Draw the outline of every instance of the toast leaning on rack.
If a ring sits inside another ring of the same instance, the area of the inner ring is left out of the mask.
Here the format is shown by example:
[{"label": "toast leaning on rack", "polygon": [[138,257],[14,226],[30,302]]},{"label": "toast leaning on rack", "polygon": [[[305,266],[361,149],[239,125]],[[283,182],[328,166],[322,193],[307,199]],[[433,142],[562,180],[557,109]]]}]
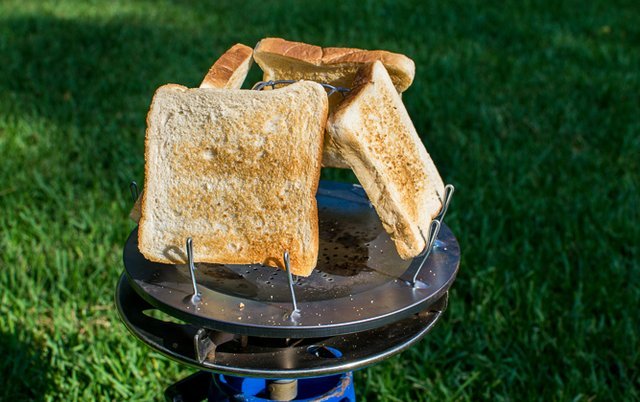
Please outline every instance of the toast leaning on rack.
[{"label": "toast leaning on rack", "polygon": [[156,91],[148,114],[145,144],[145,177],[138,245],[142,254],[151,261],[167,263],[185,263],[184,242],[190,236],[193,240],[194,262],[238,264],[258,263],[284,268],[283,253],[289,251],[292,274],[308,276],[316,266],[319,246],[318,211],[315,197],[320,173],[323,135],[328,114],[328,100],[324,88],[316,82],[301,81],[283,88],[271,91],[234,90],[199,88],[191,89],[173,84],[162,86]]},{"label": "toast leaning on rack", "polygon": [[[200,88],[210,88],[241,89],[252,63],[252,56],[253,50],[251,47],[238,43],[233,46],[217,59],[211,67],[200,85]],[[139,196],[130,212],[129,217],[137,223],[141,217],[141,204],[142,196]]]},{"label": "toast leaning on rack", "polygon": [[444,194],[444,184],[433,162],[420,139],[387,71],[381,62],[377,61],[364,66],[358,71],[353,88],[329,118],[327,129],[330,139],[342,157],[354,172],[379,216],[385,229],[390,235],[401,257],[405,259],[417,256],[426,246],[424,237],[428,236],[430,222],[440,211]]}]

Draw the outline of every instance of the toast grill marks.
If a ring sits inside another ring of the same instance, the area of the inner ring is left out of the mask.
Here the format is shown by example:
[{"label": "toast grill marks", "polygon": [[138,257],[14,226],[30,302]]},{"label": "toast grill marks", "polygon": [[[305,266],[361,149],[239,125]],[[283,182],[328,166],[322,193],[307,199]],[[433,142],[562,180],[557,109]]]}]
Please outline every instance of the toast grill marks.
[{"label": "toast grill marks", "polygon": [[280,90],[263,92],[251,91],[190,90],[174,85],[161,87],[154,97],[149,115],[146,154],[146,185],[143,202],[143,218],[140,224],[140,250],[148,259],[163,262],[185,262],[182,246],[186,237],[193,237],[195,260],[201,262],[228,263],[261,263],[273,266],[282,266],[282,253],[289,250],[293,274],[308,276],[316,264],[318,243],[317,210],[315,196],[319,175],[322,138],[327,111],[327,97],[320,84],[305,82],[291,85]]},{"label": "toast grill marks", "polygon": [[360,181],[377,211],[386,230],[394,241],[401,257],[406,258],[417,256],[426,246],[421,231],[427,236],[429,223],[437,214],[441,207],[440,197],[444,194],[444,185],[431,159],[425,149],[384,67],[379,61],[361,68],[354,83],[354,88],[330,118],[327,129],[331,138]]}]

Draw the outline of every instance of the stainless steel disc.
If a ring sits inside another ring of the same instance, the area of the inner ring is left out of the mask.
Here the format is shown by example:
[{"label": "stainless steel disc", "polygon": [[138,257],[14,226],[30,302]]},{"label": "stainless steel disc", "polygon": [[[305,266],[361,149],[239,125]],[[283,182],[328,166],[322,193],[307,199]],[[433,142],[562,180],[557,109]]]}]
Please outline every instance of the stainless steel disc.
[{"label": "stainless steel disc", "polygon": [[[391,240],[384,230],[376,213],[360,186],[331,182],[321,182],[317,195],[320,225],[320,253],[317,267],[309,278],[296,277],[294,288],[300,310],[298,315],[292,315],[291,296],[285,272],[269,267],[258,265],[197,264],[196,278],[202,297],[198,304],[191,302],[192,288],[188,267],[184,265],[170,265],[151,262],[144,258],[137,248],[137,229],[133,231],[126,243],[124,251],[125,271],[134,290],[150,304],[186,322],[230,333],[264,337],[299,338],[320,337],[364,331],[397,321],[423,310],[443,296],[454,280],[459,266],[460,252],[458,244],[451,231],[443,224],[433,250],[425,262],[422,256],[406,262],[399,257]],[[420,286],[413,287],[409,282],[417,268],[424,263],[419,276]]]},{"label": "stainless steel disc", "polygon": [[441,316],[447,305],[446,293],[426,310],[385,326],[357,333],[321,338],[299,339],[286,339],[251,337],[240,337],[236,335],[216,332],[213,336],[218,345],[203,357],[198,357],[198,337],[202,330],[190,324],[173,322],[153,315],[155,308],[146,302],[133,291],[127,278],[123,275],[117,287],[116,302],[118,310],[127,328],[141,341],[168,357],[197,368],[236,376],[270,378],[301,378],[328,375],[350,371],[376,363],[404,350],[420,340],[426,333],[430,331]]}]

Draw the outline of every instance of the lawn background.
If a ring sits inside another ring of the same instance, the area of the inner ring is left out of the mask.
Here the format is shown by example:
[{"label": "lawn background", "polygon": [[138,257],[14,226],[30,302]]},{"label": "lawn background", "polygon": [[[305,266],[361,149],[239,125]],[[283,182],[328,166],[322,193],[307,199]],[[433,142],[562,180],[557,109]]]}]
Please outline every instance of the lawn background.
[{"label": "lawn background", "polygon": [[[170,82],[196,87],[214,59],[235,42],[253,45],[263,36],[278,36],[325,45],[386,49],[407,54],[416,61],[416,79],[403,98],[416,126],[446,182],[458,188],[446,221],[458,237],[462,251],[461,269],[443,319],[422,342],[398,356],[355,375],[360,400],[640,400],[640,265],[640,4],[636,1],[381,1],[303,2],[71,1],[3,1],[0,6],[0,400],[160,400],[164,388],[191,371],[138,343],[119,321],[112,297],[122,267],[120,250],[134,223],[127,221],[129,180],[143,181],[143,143],[146,112],[155,87]],[[325,171],[324,178],[353,178],[335,171]]]}]

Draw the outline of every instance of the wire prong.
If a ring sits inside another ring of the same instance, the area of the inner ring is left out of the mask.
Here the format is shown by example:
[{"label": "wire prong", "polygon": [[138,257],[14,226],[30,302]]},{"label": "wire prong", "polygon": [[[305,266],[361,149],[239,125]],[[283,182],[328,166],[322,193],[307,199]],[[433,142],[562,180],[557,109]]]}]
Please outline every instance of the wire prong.
[{"label": "wire prong", "polygon": [[437,237],[439,233],[441,224],[439,220],[433,220],[431,222],[429,228],[428,238],[425,238],[422,230],[419,231],[425,242],[425,250],[420,254],[422,260],[413,277],[412,276],[411,285],[415,288],[417,283],[417,278],[430,254],[434,246]]},{"label": "wire prong", "polygon": [[132,201],[134,204],[137,200],[139,196],[139,192],[137,182],[132,180],[129,187],[132,200]]},{"label": "wire prong", "polygon": [[196,281],[195,276],[195,268],[193,252],[193,242],[190,236],[186,241],[187,257],[189,270],[193,288],[193,293],[190,300],[194,303],[198,303],[201,299],[201,295],[198,290]]},{"label": "wire prong", "polygon": [[443,197],[440,198],[440,199],[442,203],[442,207],[441,211],[435,219],[440,220],[438,221],[443,222],[445,216],[448,210],[449,205],[451,201],[455,188],[453,185],[449,184],[448,183],[445,187],[445,191]]},{"label": "wire prong", "polygon": [[294,289],[293,280],[291,272],[289,252],[285,251],[283,256],[285,268],[287,272],[288,282],[289,287],[293,306],[293,310],[290,317],[294,318],[294,315],[298,314],[299,310],[297,304],[297,302]]}]

